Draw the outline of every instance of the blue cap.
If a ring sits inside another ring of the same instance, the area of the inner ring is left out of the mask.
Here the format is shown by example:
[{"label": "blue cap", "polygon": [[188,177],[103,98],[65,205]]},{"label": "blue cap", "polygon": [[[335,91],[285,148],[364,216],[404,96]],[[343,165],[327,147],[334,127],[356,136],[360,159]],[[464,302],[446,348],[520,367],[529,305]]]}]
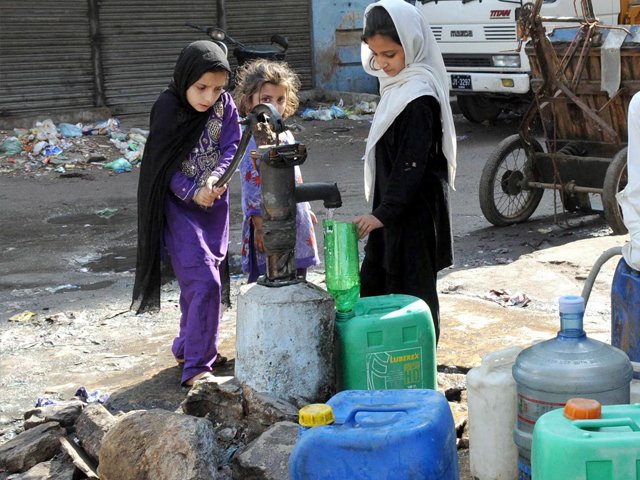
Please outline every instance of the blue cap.
[{"label": "blue cap", "polygon": [[559,302],[559,311],[562,315],[562,313],[572,314],[577,313],[584,313],[585,309],[585,305],[584,298],[581,296],[569,295],[560,297]]}]

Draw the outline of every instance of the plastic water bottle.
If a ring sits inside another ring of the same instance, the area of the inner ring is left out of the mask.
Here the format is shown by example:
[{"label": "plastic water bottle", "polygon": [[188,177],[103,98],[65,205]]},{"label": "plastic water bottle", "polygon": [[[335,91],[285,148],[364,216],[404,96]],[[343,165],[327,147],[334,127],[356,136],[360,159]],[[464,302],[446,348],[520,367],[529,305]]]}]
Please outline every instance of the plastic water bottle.
[{"label": "plastic water bottle", "polygon": [[630,384],[633,374],[632,366],[627,355],[619,349],[612,346],[587,337],[583,329],[584,299],[579,296],[562,296],[559,301],[561,328],[556,337],[529,347],[520,353],[513,368],[513,376],[516,382],[517,398],[517,420],[513,438],[518,448],[519,480],[529,480],[531,476],[531,455],[532,437],[534,426],[539,417],[552,410],[564,407],[566,402],[571,398],[578,397],[596,400],[605,405],[628,404],[630,399]]},{"label": "plastic water bottle", "polygon": [[331,220],[323,220],[326,279],[327,291],[333,296],[338,313],[345,313],[351,311],[359,298],[360,286],[358,244],[357,230],[354,224],[346,222]]}]

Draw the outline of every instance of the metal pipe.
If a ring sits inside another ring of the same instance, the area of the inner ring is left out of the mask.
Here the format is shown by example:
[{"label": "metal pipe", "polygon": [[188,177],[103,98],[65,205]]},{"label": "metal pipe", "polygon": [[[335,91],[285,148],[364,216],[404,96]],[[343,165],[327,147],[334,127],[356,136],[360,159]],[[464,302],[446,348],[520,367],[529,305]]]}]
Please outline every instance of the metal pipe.
[{"label": "metal pipe", "polygon": [[295,199],[296,203],[313,201],[316,200],[324,200],[324,207],[328,209],[341,207],[342,203],[341,196],[336,183],[318,182],[313,183],[307,183],[296,185],[295,190]]},{"label": "metal pipe", "polygon": [[532,188],[553,189],[561,191],[566,191],[570,193],[575,192],[591,193],[596,194],[601,194],[603,189],[602,188],[582,187],[573,185],[565,184],[567,185],[549,183],[535,182],[527,182],[527,185]]}]

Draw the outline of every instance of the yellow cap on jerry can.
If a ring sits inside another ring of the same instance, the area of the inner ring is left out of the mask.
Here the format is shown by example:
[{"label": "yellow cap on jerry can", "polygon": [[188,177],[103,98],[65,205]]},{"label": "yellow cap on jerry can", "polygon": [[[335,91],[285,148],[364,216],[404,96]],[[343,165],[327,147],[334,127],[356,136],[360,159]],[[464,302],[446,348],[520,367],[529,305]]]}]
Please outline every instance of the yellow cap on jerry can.
[{"label": "yellow cap on jerry can", "polygon": [[311,404],[305,406],[299,410],[299,424],[304,427],[313,427],[332,424],[334,421],[334,416],[332,406],[325,404]]}]

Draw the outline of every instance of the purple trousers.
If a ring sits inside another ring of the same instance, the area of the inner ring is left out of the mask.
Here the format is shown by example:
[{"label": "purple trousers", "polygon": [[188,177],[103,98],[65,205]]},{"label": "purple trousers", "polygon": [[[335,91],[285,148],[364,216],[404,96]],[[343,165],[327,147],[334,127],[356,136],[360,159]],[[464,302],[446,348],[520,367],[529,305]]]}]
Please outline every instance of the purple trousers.
[{"label": "purple trousers", "polygon": [[183,371],[181,381],[185,381],[200,373],[212,370],[212,365],[218,354],[218,333],[221,311],[221,284],[219,266],[227,251],[228,239],[228,191],[207,211],[202,210],[192,204],[185,205],[181,200],[169,197],[165,205],[166,218],[164,239],[180,289],[180,306],[181,312],[179,332],[173,341],[172,352],[177,359],[184,359]]}]

